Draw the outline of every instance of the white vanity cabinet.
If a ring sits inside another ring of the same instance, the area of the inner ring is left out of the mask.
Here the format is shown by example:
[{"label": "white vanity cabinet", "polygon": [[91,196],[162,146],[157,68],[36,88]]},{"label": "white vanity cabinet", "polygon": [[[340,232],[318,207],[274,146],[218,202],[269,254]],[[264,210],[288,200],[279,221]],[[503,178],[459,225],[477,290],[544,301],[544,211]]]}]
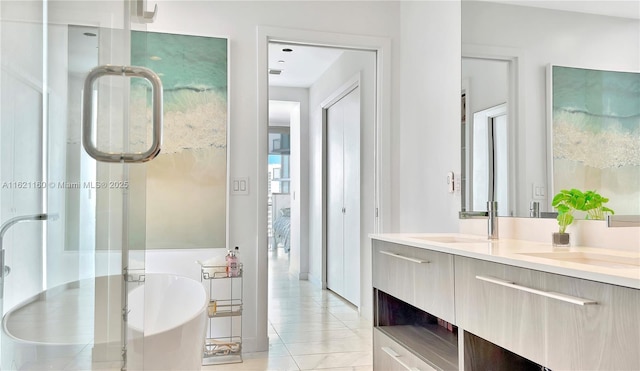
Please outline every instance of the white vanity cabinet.
[{"label": "white vanity cabinet", "polygon": [[461,328],[502,347],[553,370],[640,370],[640,290],[623,287],[464,257],[455,256],[456,282],[456,317]]}]

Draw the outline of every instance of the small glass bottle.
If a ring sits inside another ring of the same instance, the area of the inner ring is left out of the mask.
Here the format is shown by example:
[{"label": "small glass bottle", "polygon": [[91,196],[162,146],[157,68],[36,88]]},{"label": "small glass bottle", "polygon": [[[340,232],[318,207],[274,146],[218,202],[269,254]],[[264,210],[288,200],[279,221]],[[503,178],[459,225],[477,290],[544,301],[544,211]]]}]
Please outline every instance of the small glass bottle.
[{"label": "small glass bottle", "polygon": [[227,263],[227,268],[226,266],[227,272],[227,276],[230,277],[235,277],[239,276],[239,269],[238,256],[239,248],[237,245],[234,250],[229,250],[227,254],[225,259]]}]

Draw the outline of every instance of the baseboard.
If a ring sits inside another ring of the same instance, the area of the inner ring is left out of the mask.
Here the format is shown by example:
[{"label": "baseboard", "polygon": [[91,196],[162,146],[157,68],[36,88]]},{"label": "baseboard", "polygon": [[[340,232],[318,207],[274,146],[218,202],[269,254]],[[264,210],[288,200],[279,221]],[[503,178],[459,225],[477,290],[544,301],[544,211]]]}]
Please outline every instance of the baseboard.
[{"label": "baseboard", "polygon": [[243,337],[242,342],[242,353],[250,353],[268,351],[269,349],[269,340],[268,336],[260,341],[255,337]]},{"label": "baseboard", "polygon": [[323,283],[321,277],[317,277],[317,276],[310,273],[307,274],[307,279],[313,284],[318,287],[323,288],[321,289],[326,289],[326,285],[324,284]]}]

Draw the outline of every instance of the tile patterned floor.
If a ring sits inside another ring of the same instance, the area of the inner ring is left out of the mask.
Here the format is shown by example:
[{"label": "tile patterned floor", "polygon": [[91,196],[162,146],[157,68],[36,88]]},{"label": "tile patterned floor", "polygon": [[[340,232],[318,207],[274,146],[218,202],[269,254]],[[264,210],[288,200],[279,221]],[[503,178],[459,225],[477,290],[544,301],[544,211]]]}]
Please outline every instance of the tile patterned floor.
[{"label": "tile patterned floor", "polygon": [[372,327],[370,322],[360,318],[356,309],[341,298],[329,291],[319,289],[307,281],[300,281],[288,276],[288,256],[279,249],[270,253],[269,272],[269,351],[243,354],[244,363],[212,366],[203,366],[203,371],[252,370],[276,370],[280,371],[299,370],[323,370],[327,371],[358,370],[372,370]]}]

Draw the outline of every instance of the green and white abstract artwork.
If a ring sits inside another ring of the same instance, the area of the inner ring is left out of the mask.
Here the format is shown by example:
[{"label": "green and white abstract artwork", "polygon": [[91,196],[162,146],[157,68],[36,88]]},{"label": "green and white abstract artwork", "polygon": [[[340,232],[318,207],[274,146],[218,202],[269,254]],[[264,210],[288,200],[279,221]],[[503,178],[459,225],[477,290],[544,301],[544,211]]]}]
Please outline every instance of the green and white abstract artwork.
[{"label": "green and white abstract artwork", "polygon": [[583,190],[595,190],[610,199],[608,206],[620,215],[640,214],[640,73],[607,71],[559,66],[551,66],[552,109],[551,116],[552,165],[553,193],[563,189],[577,188]]},{"label": "green and white abstract artwork", "polygon": [[[147,165],[146,184],[146,244],[148,249],[161,248],[226,248],[227,162],[228,94],[228,39],[221,38],[134,31],[131,40],[131,55],[132,65],[149,67],[159,75],[163,83],[164,107],[163,143],[160,155]],[[130,121],[148,122],[150,115],[150,89],[144,80],[134,79],[131,86],[132,115],[143,116]],[[140,126],[141,141],[150,134],[145,127]],[[144,107],[137,111],[134,107]]]}]

